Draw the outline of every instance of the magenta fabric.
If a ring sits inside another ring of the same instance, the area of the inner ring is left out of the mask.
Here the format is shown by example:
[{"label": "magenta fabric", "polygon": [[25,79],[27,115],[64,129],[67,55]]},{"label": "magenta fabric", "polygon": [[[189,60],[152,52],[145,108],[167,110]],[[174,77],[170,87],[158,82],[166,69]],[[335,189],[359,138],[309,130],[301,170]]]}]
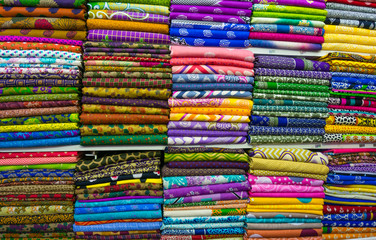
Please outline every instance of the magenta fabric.
[{"label": "magenta fabric", "polygon": [[249,37],[249,39],[269,40],[286,41],[296,42],[313,43],[317,43],[321,44],[324,43],[324,37],[320,36],[314,36],[295,34],[289,34],[277,33],[257,32],[250,32]]},{"label": "magenta fabric", "polygon": [[264,193],[262,192],[269,193],[312,193],[323,192],[324,188],[320,186],[308,186],[292,185],[288,185],[268,184],[257,184],[252,186],[251,192],[255,193],[257,192]]},{"label": "magenta fabric", "polygon": [[257,176],[249,174],[248,175],[248,181],[249,181],[251,185],[258,184],[273,184],[288,185],[292,185],[313,186],[322,186],[324,182],[324,181],[316,179],[304,178],[299,177],[279,176]]},{"label": "magenta fabric", "polygon": [[323,198],[325,197],[325,193],[324,192],[318,193],[255,193],[249,192],[249,196],[252,197],[266,197],[279,198],[277,197],[286,198]]},{"label": "magenta fabric", "polygon": [[328,105],[328,108],[336,109],[340,109],[351,110],[360,111],[376,113],[376,108],[363,107],[351,106],[334,105]]},{"label": "magenta fabric", "polygon": [[52,43],[68,45],[82,46],[84,41],[74,40],[59,39],[51,38],[34,37],[18,36],[0,36],[0,42],[31,42],[48,43]]}]

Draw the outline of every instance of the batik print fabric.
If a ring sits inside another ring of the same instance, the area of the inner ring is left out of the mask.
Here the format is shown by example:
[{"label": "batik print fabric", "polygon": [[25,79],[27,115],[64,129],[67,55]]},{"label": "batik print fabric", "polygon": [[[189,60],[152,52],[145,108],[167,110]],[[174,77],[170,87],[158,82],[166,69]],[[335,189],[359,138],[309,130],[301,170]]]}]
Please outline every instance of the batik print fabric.
[{"label": "batik print fabric", "polygon": [[[191,235],[192,238],[241,238],[245,232],[243,228],[248,200],[248,192],[250,185],[245,174],[248,169],[247,155],[242,149],[231,149],[200,147],[167,147],[164,155],[165,165],[162,170],[163,181],[164,185],[164,214],[161,239],[176,239],[184,236],[181,235]],[[190,170],[195,170],[195,174],[189,175]]]},{"label": "batik print fabric", "polygon": [[328,157],[321,153],[317,153],[301,149],[277,148],[268,148],[258,147],[249,151],[250,165],[248,180],[252,187],[249,192],[250,200],[247,206],[246,231],[244,239],[253,239],[254,234],[267,238],[297,238],[303,236],[309,238],[321,238],[322,232],[323,207],[325,194],[323,186],[328,170]]},{"label": "batik print fabric", "polygon": [[370,160],[374,157],[374,149],[335,149],[324,152],[329,158],[329,166],[330,170],[327,182],[324,186],[325,190],[324,221],[323,219],[324,232],[323,236],[327,239],[333,239],[333,237],[351,234],[357,234],[360,236],[374,236],[374,230],[375,220],[372,214],[375,203],[375,190],[374,188],[376,177],[374,173],[374,162]]},{"label": "batik print fabric", "polygon": [[[325,133],[325,119],[330,116],[328,112],[329,86],[331,77],[329,64],[325,62],[279,56],[261,56],[256,57],[254,62],[255,70],[255,79],[253,95],[254,106],[253,106],[249,132],[248,133],[250,143],[266,143],[275,138],[274,141],[289,142],[323,142],[322,138]],[[278,141],[275,137],[282,139]]]},{"label": "batik print fabric", "polygon": [[171,53],[172,58],[170,62],[172,66],[172,98],[169,99],[170,114],[168,128],[168,145],[223,144],[241,144],[246,142],[246,133],[249,129],[247,125],[253,104],[252,100],[253,78],[253,54],[249,50],[233,49],[209,47],[201,48],[181,46],[171,46]]},{"label": "batik print fabric", "polygon": [[[152,234],[156,239],[160,237],[160,228],[162,224],[162,210],[163,196],[162,180],[160,176],[160,164],[162,153],[159,151],[142,151],[138,152],[118,152],[109,154],[101,153],[89,159],[80,160],[77,164],[76,171],[74,177],[76,181],[76,194],[77,200],[75,204],[75,219],[74,230],[78,238],[84,235],[89,236],[94,239],[100,239],[104,236],[107,236],[116,238],[116,235],[128,235],[128,237],[136,237],[140,234]],[[126,233],[122,226],[127,226]],[[146,230],[141,226],[149,226]]]}]

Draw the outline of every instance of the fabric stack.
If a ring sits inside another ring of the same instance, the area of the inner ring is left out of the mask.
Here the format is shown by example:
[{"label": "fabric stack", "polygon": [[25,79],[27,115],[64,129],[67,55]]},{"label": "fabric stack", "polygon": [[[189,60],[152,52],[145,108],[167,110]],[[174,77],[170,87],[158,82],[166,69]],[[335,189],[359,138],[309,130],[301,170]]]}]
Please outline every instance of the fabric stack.
[{"label": "fabric stack", "polygon": [[329,117],[327,108],[328,104],[330,79],[331,79],[330,66],[328,63],[296,58],[276,56],[256,56],[255,61],[255,81],[253,95],[254,104],[252,112],[249,135],[250,143],[269,143],[273,144],[282,143],[303,143],[322,142],[322,137],[325,133],[325,118]]},{"label": "fabric stack", "polygon": [[98,155],[93,159],[85,159],[78,162],[75,177],[77,187],[76,192],[77,200],[75,206],[75,221],[74,230],[76,234],[76,239],[160,239],[160,228],[162,224],[162,207],[163,199],[162,180],[160,176],[161,151],[146,151],[144,152],[131,152],[111,153]]},{"label": "fabric stack", "polygon": [[254,78],[253,80],[253,53],[247,50],[223,48],[209,47],[200,48],[196,47],[178,46],[171,46],[171,61],[173,77],[172,98],[169,99],[169,105],[171,110],[170,117],[170,121],[168,125],[168,145],[221,144],[239,144],[246,143],[249,119],[253,103],[251,102]]},{"label": "fabric stack", "polygon": [[247,154],[241,149],[230,149],[199,147],[167,147],[165,155],[165,165],[162,170],[164,193],[164,214],[161,239],[179,240],[188,239],[223,239],[242,240],[244,232],[244,223],[246,210],[246,206],[248,202],[248,192],[250,188],[246,175],[248,169]]},{"label": "fabric stack", "polygon": [[328,159],[324,154],[312,152],[308,150],[289,148],[271,148],[257,147],[249,151],[250,161],[250,167],[248,180],[251,185],[250,200],[247,207],[246,232],[244,240],[265,239],[298,239],[321,240],[322,231],[323,199],[325,197],[323,185],[329,171],[327,165]]},{"label": "fabric stack", "polygon": [[325,0],[307,1],[273,0],[254,0],[251,30],[249,38],[255,40],[251,40],[251,47],[256,47],[273,48],[295,50],[318,51],[323,47],[321,45],[324,41],[324,22],[326,18],[325,4]]},{"label": "fabric stack", "polygon": [[1,201],[0,208],[0,222],[1,226],[0,235],[1,239],[59,239],[74,240],[73,226],[74,218],[74,193],[75,187],[73,178],[76,164],[80,157],[78,152],[18,152],[14,153],[0,153],[0,196]]},{"label": "fabric stack", "polygon": [[88,6],[90,10],[87,23],[89,31],[88,40],[84,45],[85,72],[83,82],[83,92],[81,121],[83,125],[81,129],[82,134],[81,145],[114,145],[167,144],[167,127],[169,111],[167,100],[171,94],[171,68],[169,62],[170,58],[168,28],[169,0],[124,0],[116,2],[109,1],[89,1]]},{"label": "fabric stack", "polygon": [[325,21],[325,33],[324,37],[325,41],[323,45],[323,50],[335,51],[354,52],[370,54],[375,54],[376,52],[376,27],[376,2],[372,0],[359,0],[354,1],[350,0],[327,0],[327,17]]},{"label": "fabric stack", "polygon": [[375,217],[376,207],[375,189],[376,181],[376,166],[375,162],[376,158],[376,150],[374,149],[335,149],[324,152],[329,158],[329,166],[330,170],[325,187],[324,212],[324,218],[323,222],[324,228],[324,233],[323,237],[325,240],[332,239],[354,239],[367,238],[376,239],[376,221]]},{"label": "fabric stack", "polygon": [[238,1],[234,0],[226,1],[221,0],[217,1],[185,0],[171,0],[171,12],[170,16],[171,22],[170,34],[171,36],[171,43],[177,45],[201,46],[222,47],[249,47],[249,42],[250,21],[252,13],[252,3],[249,1]]},{"label": "fabric stack", "polygon": [[319,59],[328,62],[332,72],[332,80],[331,85],[332,89],[329,100],[329,112],[330,116],[327,120],[327,124],[325,128],[326,133],[324,139],[324,143],[372,143],[376,141],[376,125],[374,121],[376,110],[375,86],[376,82],[376,58],[373,56],[365,56],[353,54],[334,52]]}]

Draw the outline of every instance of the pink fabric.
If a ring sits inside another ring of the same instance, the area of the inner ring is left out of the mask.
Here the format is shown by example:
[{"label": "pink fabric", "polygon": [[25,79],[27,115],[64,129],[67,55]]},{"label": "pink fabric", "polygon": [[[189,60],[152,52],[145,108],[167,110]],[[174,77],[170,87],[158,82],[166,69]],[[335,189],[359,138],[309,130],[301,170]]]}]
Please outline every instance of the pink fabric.
[{"label": "pink fabric", "polygon": [[334,154],[338,154],[351,153],[370,152],[376,152],[376,149],[374,148],[363,148],[365,149],[361,148],[363,149],[334,149],[326,151],[324,151],[324,153],[328,153],[330,152]]},{"label": "pink fabric", "polygon": [[309,186],[289,185],[268,184],[255,184],[257,185],[252,185],[252,187],[251,192],[255,193],[259,192],[272,193],[311,193],[323,192],[324,188],[320,186]]},{"label": "pink fabric", "polygon": [[181,65],[217,65],[230,66],[246,68],[251,68],[251,70],[254,66],[254,64],[250,62],[229,59],[209,58],[173,58],[169,61],[172,66]]},{"label": "pink fabric", "polygon": [[78,156],[79,154],[79,152],[10,152],[8,153],[0,153],[0,157],[1,159],[12,158],[23,158],[42,157],[71,157]]},{"label": "pink fabric", "polygon": [[250,32],[249,37],[249,39],[274,40],[281,41],[302,42],[307,43],[320,43],[318,44],[324,43],[324,37],[318,36],[314,36],[295,34],[274,33],[260,32]]},{"label": "pink fabric", "polygon": [[349,90],[344,90],[332,89],[333,92],[339,92],[350,93],[361,94],[376,95],[376,92],[374,92],[368,91],[370,92],[365,91]]},{"label": "pink fabric", "polygon": [[279,198],[277,197],[286,198],[323,198],[325,197],[325,193],[324,192],[318,193],[257,193],[249,192],[249,196],[252,197],[268,197]]},{"label": "pink fabric", "polygon": [[246,76],[254,76],[254,71],[251,69],[236,67],[227,66],[209,65],[182,65],[178,66],[173,66],[172,69],[172,73],[175,74],[220,74],[227,75]]},{"label": "pink fabric", "polygon": [[288,185],[292,185],[311,186],[322,186],[324,182],[325,181],[315,179],[305,178],[296,177],[280,176],[256,176],[249,174],[248,175],[248,180],[251,185],[258,184],[266,184],[270,185],[271,184]]},{"label": "pink fabric", "polygon": [[[374,107],[376,107],[376,103],[375,101],[363,100],[362,103],[363,106]],[[349,101],[343,98],[341,98],[341,105],[347,105],[345,104]]]},{"label": "pink fabric", "polygon": [[334,105],[328,105],[328,108],[339,109],[353,110],[358,111],[362,111],[376,113],[376,108],[362,107],[354,106],[350,106]]},{"label": "pink fabric", "polygon": [[186,57],[193,57],[216,58],[220,58],[238,60],[252,62],[255,60],[254,55],[250,50],[242,49],[227,48],[209,47],[198,47],[178,46],[171,46],[171,58]]},{"label": "pink fabric", "polygon": [[78,161],[78,157],[34,157],[32,158],[10,158],[4,159],[0,161],[0,165],[32,165],[41,164],[60,163],[74,163]]}]

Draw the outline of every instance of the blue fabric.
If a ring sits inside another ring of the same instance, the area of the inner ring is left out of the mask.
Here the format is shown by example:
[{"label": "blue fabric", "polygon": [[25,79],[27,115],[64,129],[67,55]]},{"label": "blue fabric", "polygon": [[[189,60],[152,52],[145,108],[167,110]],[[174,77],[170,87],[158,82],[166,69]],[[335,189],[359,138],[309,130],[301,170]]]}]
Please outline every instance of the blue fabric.
[{"label": "blue fabric", "polygon": [[249,42],[249,46],[246,47],[250,47],[270,48],[281,49],[297,50],[314,51],[319,51],[323,48],[321,44],[311,43],[288,42],[282,41],[264,40],[260,40],[250,39]]},{"label": "blue fabric", "polygon": [[173,28],[178,28],[199,29],[203,29],[220,30],[231,31],[229,30],[240,31],[250,31],[250,25],[248,24],[236,24],[232,23],[216,22],[207,22],[197,21],[185,20],[187,21],[181,20],[177,20],[173,19],[172,21],[171,19],[170,27]]},{"label": "blue fabric", "polygon": [[299,106],[289,106],[271,105],[253,105],[253,109],[252,109],[255,113],[256,111],[275,112],[279,115],[280,113],[278,112],[298,112],[303,113],[301,112],[310,113],[327,113],[328,111],[329,110],[325,107],[319,107]]},{"label": "blue fabric", "polygon": [[79,145],[80,143],[80,135],[75,137],[64,138],[48,139],[28,140],[16,141],[0,142],[0,148],[16,148],[35,147],[39,147],[65,145]]},{"label": "blue fabric", "polygon": [[299,118],[277,117],[258,116],[252,115],[251,117],[252,125],[259,126],[264,126],[285,127],[302,127],[309,128],[307,127],[319,128],[323,128],[326,124],[326,123],[325,119],[321,119]]},{"label": "blue fabric", "polygon": [[85,226],[77,225],[73,224],[73,231],[76,232],[99,232],[120,231],[126,231],[147,230],[159,230],[162,225],[162,222],[125,222],[123,223],[116,223],[102,224]]},{"label": "blue fabric", "polygon": [[74,216],[75,220],[76,221],[80,222],[87,221],[96,221],[109,220],[130,219],[145,219],[149,218],[153,219],[158,218],[162,218],[162,211],[160,210],[155,210],[151,211],[141,211],[119,212],[103,213],[95,214],[84,214],[76,215]]},{"label": "blue fabric", "polygon": [[218,228],[216,229],[223,228],[242,227],[244,226],[244,222],[230,222],[226,223],[202,223],[182,224],[173,224],[169,225],[163,224],[161,230],[178,230],[194,229],[196,230],[201,229],[205,229],[205,228],[209,229]]},{"label": "blue fabric", "polygon": [[353,221],[372,220],[376,219],[375,218],[374,214],[368,213],[347,213],[345,214],[330,214],[324,215],[324,220],[331,221],[340,221],[344,220]]},{"label": "blue fabric", "polygon": [[90,214],[115,212],[136,211],[154,210],[158,210],[162,208],[160,204],[130,204],[128,205],[119,205],[104,207],[79,208],[75,208],[75,214]]},{"label": "blue fabric", "polygon": [[240,215],[236,216],[220,216],[200,217],[164,217],[163,219],[163,223],[166,224],[179,224],[198,223],[219,223],[236,222],[243,221],[247,218],[243,215]]},{"label": "blue fabric", "polygon": [[174,91],[173,94],[173,98],[189,99],[194,98],[194,99],[201,98],[240,98],[251,99],[252,97],[252,93],[248,91],[198,91]]},{"label": "blue fabric", "polygon": [[163,198],[146,198],[144,199],[137,199],[121,200],[93,202],[84,202],[76,201],[75,206],[77,208],[83,208],[100,207],[115,206],[119,205],[138,204],[163,204]]},{"label": "blue fabric", "polygon": [[328,184],[341,184],[345,185],[354,184],[361,184],[370,185],[374,184],[371,182],[376,182],[376,177],[359,176],[355,176],[336,174],[328,174],[327,181]]},{"label": "blue fabric", "polygon": [[312,219],[306,218],[308,219],[300,218],[260,218],[262,219],[247,218],[246,221],[248,223],[320,223],[321,221],[321,219]]},{"label": "blue fabric", "polygon": [[225,75],[203,74],[173,74],[172,81],[174,83],[227,83],[248,83],[253,84],[254,82],[254,78],[252,77],[241,76]]},{"label": "blue fabric", "polygon": [[251,46],[250,45],[249,40],[238,40],[218,39],[202,38],[184,37],[170,36],[171,44],[174,45],[180,45],[197,46],[218,47],[238,47],[242,48]]},{"label": "blue fabric", "polygon": [[339,90],[348,89],[358,90],[369,91],[376,91],[376,86],[370,85],[358,85],[349,83],[337,82],[331,82],[332,89],[341,89]]},{"label": "blue fabric", "polygon": [[224,39],[226,39],[247,40],[249,37],[249,32],[247,31],[232,31],[214,30],[208,29],[204,30],[198,29],[176,28],[171,27],[170,30],[170,36],[186,37],[203,38]]},{"label": "blue fabric", "polygon": [[372,79],[374,82],[376,79],[376,75],[366,74],[357,73],[345,72],[331,72],[333,78],[334,77],[342,77],[351,78],[368,79]]},{"label": "blue fabric", "polygon": [[347,77],[333,76],[332,78],[332,82],[339,82],[355,84],[362,85],[360,84],[367,85],[376,85],[376,79],[364,78],[355,78]]},{"label": "blue fabric", "polygon": [[326,131],[322,128],[299,128],[279,127],[258,126],[254,126],[250,125],[249,135],[324,135]]},{"label": "blue fabric", "polygon": [[[334,197],[326,195],[324,199],[324,203],[326,199],[328,200],[339,201],[349,203],[349,204],[346,205],[351,205],[350,202],[351,203],[355,202],[370,203],[376,203],[376,201],[368,200],[359,199],[345,198]],[[357,205],[355,204],[351,204],[353,205]]]},{"label": "blue fabric", "polygon": [[164,235],[206,235],[225,234],[244,234],[245,231],[244,228],[213,228],[211,229],[188,229],[182,230],[184,229],[174,230],[163,230],[162,233]]},{"label": "blue fabric", "polygon": [[212,90],[231,90],[248,91],[252,91],[253,87],[251,84],[241,84],[221,83],[177,83],[173,84],[172,89],[174,91],[191,91]]},{"label": "blue fabric", "polygon": [[253,99],[254,103],[254,105],[263,105],[278,106],[300,106],[319,107],[323,107],[327,108],[328,104],[329,103],[323,102],[311,102],[295,100],[286,99],[282,100],[268,99]]},{"label": "blue fabric", "polygon": [[24,170],[19,170],[1,171],[0,174],[0,179],[13,178],[34,177],[73,177],[75,171],[73,170],[65,170],[45,169],[22,169]]},{"label": "blue fabric", "polygon": [[63,130],[59,131],[47,131],[27,132],[6,132],[0,133],[0,141],[11,141],[22,140],[43,139],[47,139],[62,138],[78,136],[80,135],[80,130]]},{"label": "blue fabric", "polygon": [[[272,24],[251,24],[251,31],[254,32],[259,32],[278,33],[297,34],[312,35],[316,35],[316,31],[314,27],[293,26],[288,25]],[[326,30],[322,29],[322,34],[316,36],[323,36],[325,31]]]},{"label": "blue fabric", "polygon": [[322,220],[323,226],[340,227],[376,227],[376,221],[334,221]]}]

